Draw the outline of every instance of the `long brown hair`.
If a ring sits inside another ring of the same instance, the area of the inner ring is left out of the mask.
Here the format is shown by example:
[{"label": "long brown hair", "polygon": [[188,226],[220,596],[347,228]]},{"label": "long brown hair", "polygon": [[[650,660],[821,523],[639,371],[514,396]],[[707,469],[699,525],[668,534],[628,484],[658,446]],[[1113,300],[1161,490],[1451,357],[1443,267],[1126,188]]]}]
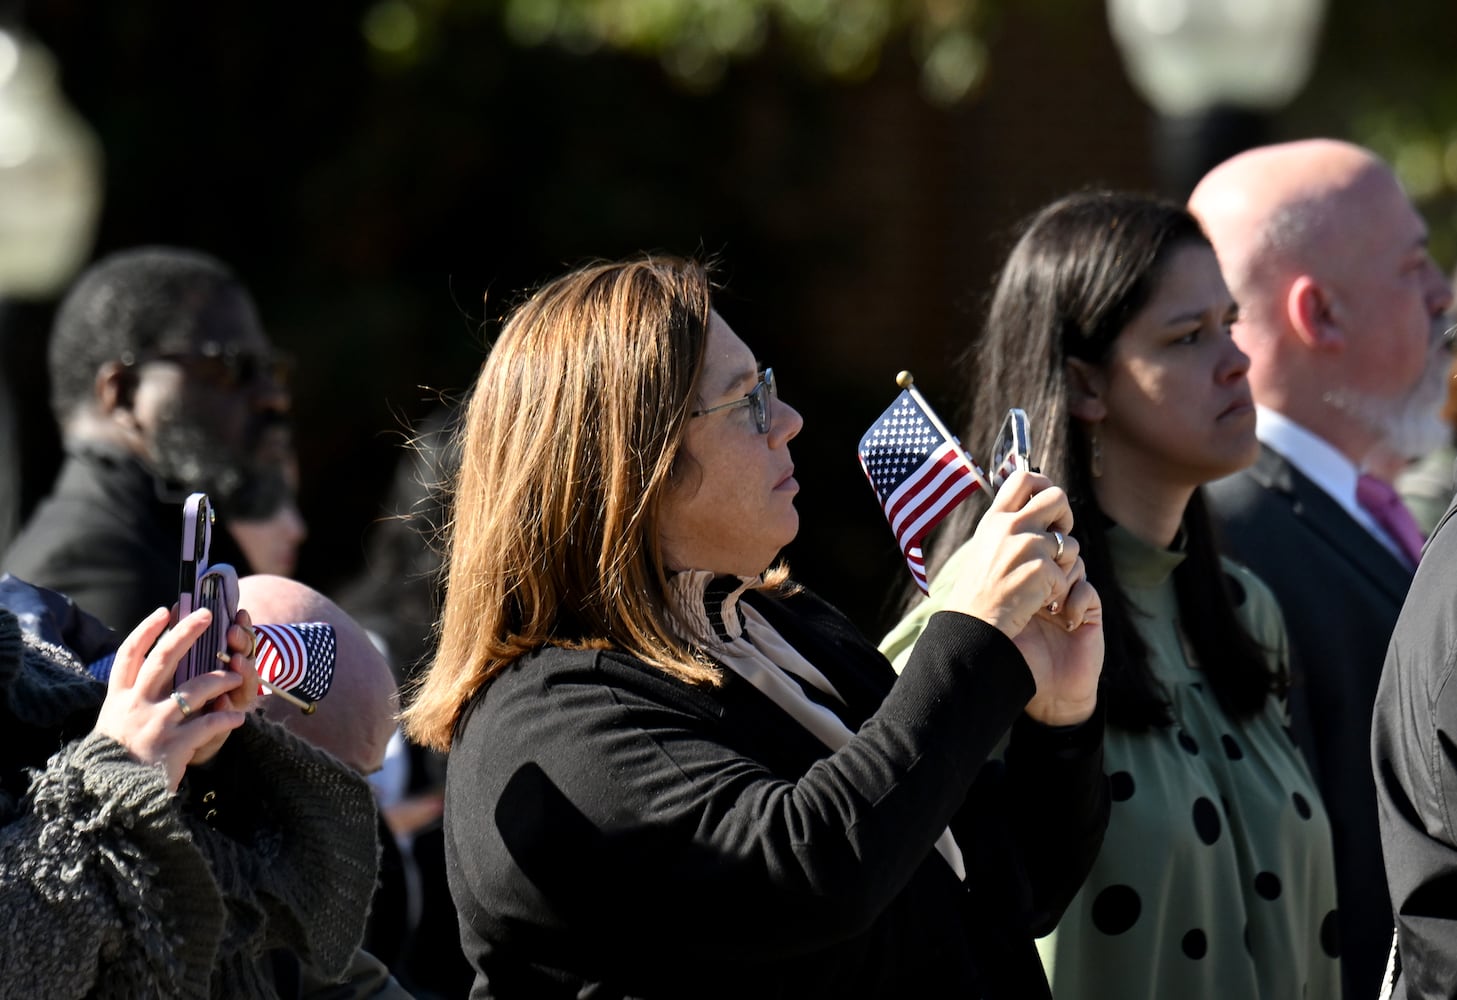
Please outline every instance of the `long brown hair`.
[{"label": "long brown hair", "polygon": [[659,511],[682,441],[705,350],[713,290],[705,267],[696,261],[652,256],[584,267],[546,284],[512,313],[480,373],[464,414],[447,537],[446,594],[438,626],[439,650],[402,716],[410,738],[444,751],[465,705],[493,676],[531,650],[547,645],[587,648],[617,647],[691,683],[717,683],[719,672],[676,638],[665,606],[666,576],[659,544]]}]

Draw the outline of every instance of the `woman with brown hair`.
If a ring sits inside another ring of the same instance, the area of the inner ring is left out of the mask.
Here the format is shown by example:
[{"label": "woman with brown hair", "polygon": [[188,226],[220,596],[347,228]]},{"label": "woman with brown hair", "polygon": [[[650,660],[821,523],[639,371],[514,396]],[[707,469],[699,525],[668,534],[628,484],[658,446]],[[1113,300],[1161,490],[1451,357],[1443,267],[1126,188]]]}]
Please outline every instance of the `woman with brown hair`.
[{"label": "woman with brown hair", "polygon": [[[980,573],[932,620],[901,678],[840,613],[791,583],[777,556],[799,528],[789,444],[803,424],[773,378],[711,306],[711,283],[701,265],[672,258],[587,266],[546,285],[514,312],[482,370],[462,424],[439,652],[404,717],[413,738],[450,752],[445,815],[449,872],[477,997],[1047,996],[1031,936],[1053,925],[1097,849],[1107,809],[1095,691],[1102,653],[1100,607],[1072,543],[1065,495],[1035,473],[1011,478],[975,536]],[[1011,741],[1004,765],[987,760],[1004,736]]]}]

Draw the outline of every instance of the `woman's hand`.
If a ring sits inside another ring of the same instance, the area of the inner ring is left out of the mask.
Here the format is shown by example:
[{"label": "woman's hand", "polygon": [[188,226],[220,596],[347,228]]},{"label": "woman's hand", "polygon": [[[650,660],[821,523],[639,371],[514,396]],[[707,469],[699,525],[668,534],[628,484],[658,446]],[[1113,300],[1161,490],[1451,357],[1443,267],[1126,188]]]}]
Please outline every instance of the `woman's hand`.
[{"label": "woman's hand", "polygon": [[946,607],[981,618],[1014,640],[1041,609],[1064,611],[1074,578],[1072,571],[1081,566],[1076,539],[1071,538],[1072,515],[1065,493],[1040,474],[1019,470],[1004,482],[967,544],[971,549],[970,564],[973,570],[959,576],[948,595]]},{"label": "woman's hand", "polygon": [[[239,609],[227,634],[227,642],[230,652],[227,667],[244,678],[242,684],[218,697],[209,707],[213,711],[230,709],[246,713],[252,710],[256,702],[259,684],[255,661],[256,637],[248,611]],[[216,756],[226,739],[228,730],[217,735],[199,748],[192,759],[191,764],[205,764]]]},{"label": "woman's hand", "polygon": [[1043,724],[1058,726],[1078,724],[1090,717],[1096,706],[1099,680],[1105,650],[1100,597],[1086,578],[1082,562],[1079,558],[1075,567],[1079,577],[1070,590],[1063,606],[1056,615],[1045,609],[1037,614],[1014,640],[1034,677],[1037,690],[1024,711]]},{"label": "woman's hand", "polygon": [[1041,474],[1017,471],[1006,480],[968,543],[974,549],[970,564],[981,572],[963,573],[953,586],[946,607],[973,615],[1000,629],[1018,644],[1037,683],[1037,692],[1027,706],[1028,714],[1049,725],[1075,724],[1086,719],[1095,707],[1103,656],[1102,611],[1100,597],[1088,582],[1076,539],[1071,537],[1072,515],[1065,493]]},{"label": "woman's hand", "polygon": [[[211,624],[212,613],[204,608],[187,615],[175,628],[165,632],[170,613],[161,607],[137,626],[118,649],[110,676],[107,695],[93,730],[121,742],[139,762],[164,765],[169,789],[175,792],[186,768],[208,747],[208,756],[215,754],[229,732],[241,725],[254,695],[238,688],[256,689],[256,675],[248,658],[232,662],[246,671],[222,669],[193,677],[173,691],[174,673],[182,656]],[[229,645],[243,653],[249,652],[251,628],[235,626],[229,630]]]}]

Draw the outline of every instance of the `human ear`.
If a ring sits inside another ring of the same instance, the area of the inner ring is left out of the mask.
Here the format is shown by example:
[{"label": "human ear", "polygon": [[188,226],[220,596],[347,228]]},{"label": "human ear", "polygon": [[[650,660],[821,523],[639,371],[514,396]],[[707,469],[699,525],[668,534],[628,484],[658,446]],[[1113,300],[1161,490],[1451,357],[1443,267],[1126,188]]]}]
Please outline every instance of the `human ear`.
[{"label": "human ear", "polygon": [[1076,418],[1089,423],[1101,422],[1106,416],[1106,406],[1104,399],[1106,381],[1103,369],[1081,359],[1069,358],[1064,361],[1064,376],[1067,384],[1069,413]]},{"label": "human ear", "polygon": [[1287,319],[1292,329],[1305,347],[1315,351],[1339,351],[1344,343],[1336,314],[1337,308],[1327,291],[1317,280],[1308,275],[1300,275],[1290,284],[1285,300]]},{"label": "human ear", "polygon": [[131,369],[116,361],[107,361],[97,370],[93,384],[93,394],[96,407],[101,413],[109,416],[120,410],[130,411],[133,405],[135,390],[135,379]]},{"label": "human ear", "polygon": [[135,409],[138,384],[136,370],[113,360],[102,365],[97,371],[93,385],[93,401],[95,412],[102,419],[120,427],[128,434],[140,433],[141,428]]}]

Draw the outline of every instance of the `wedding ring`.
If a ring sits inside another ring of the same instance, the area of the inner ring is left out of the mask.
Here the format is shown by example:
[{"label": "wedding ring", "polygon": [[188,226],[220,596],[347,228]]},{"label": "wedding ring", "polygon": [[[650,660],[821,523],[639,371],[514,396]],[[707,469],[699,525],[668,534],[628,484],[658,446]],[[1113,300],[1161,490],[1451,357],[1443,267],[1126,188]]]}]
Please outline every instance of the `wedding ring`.
[{"label": "wedding ring", "polygon": [[194,710],[179,691],[173,691],[170,695],[171,699],[175,702],[181,711],[184,719],[190,717]]},{"label": "wedding ring", "polygon": [[1056,543],[1056,551],[1054,557],[1055,562],[1060,561],[1063,556],[1065,548],[1065,543],[1064,536],[1058,530],[1051,530],[1051,533]]},{"label": "wedding ring", "polygon": [[254,628],[250,628],[249,631],[251,642],[250,650],[244,655],[250,659],[254,658],[258,647],[258,631]]}]

